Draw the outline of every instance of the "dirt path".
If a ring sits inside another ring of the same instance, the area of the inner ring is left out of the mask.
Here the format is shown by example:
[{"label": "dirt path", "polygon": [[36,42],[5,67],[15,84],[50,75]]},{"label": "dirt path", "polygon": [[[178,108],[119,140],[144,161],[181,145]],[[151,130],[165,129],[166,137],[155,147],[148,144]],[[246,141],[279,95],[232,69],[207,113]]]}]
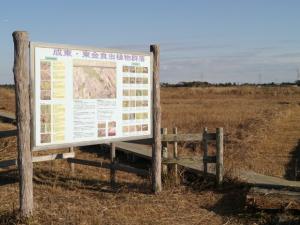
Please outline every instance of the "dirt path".
[{"label": "dirt path", "polygon": [[300,104],[294,104],[288,106],[288,108],[282,115],[275,119],[274,123],[270,127],[261,140],[257,150],[251,153],[251,159],[250,166],[254,171],[268,175],[283,177],[290,179],[294,179],[295,158],[300,156]]}]

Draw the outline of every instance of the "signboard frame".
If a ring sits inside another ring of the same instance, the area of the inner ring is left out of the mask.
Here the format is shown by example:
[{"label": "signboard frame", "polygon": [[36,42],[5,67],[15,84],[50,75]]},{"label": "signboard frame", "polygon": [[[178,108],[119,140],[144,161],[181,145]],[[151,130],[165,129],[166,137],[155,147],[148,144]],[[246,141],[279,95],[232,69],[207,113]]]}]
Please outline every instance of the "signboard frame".
[{"label": "signboard frame", "polygon": [[[29,64],[30,66],[30,88],[29,86],[30,94],[30,100],[31,122],[30,120],[31,132],[30,134],[31,138],[31,147],[32,151],[36,151],[54,149],[67,148],[79,146],[83,146],[101,144],[106,144],[114,142],[127,141],[146,139],[152,139],[153,137],[153,80],[153,52],[142,52],[122,50],[118,49],[102,48],[81,46],[60,44],[49,43],[35,42],[30,42],[29,46],[30,60]],[[36,136],[36,104],[35,87],[36,89],[35,80],[35,48],[43,48],[66,49],[77,50],[98,52],[111,53],[116,53],[136,55],[150,56],[150,66],[149,70],[151,79],[149,79],[150,85],[150,113],[149,117],[150,123],[150,135],[143,135],[123,137],[112,138],[108,139],[104,139],[89,141],[83,141],[63,143],[42,145],[37,147],[35,138]]]}]

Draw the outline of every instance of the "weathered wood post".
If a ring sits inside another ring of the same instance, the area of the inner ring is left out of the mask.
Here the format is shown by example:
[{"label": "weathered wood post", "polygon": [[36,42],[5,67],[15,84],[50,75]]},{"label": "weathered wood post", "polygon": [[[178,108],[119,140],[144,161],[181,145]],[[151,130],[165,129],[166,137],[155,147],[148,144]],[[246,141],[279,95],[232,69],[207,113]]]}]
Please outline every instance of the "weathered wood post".
[{"label": "weathered wood post", "polygon": [[[69,163],[70,167],[70,171],[72,175],[74,175],[75,169],[75,164],[71,162]],[[69,150],[69,152],[73,153],[74,151],[74,147],[70,147]]]},{"label": "weathered wood post", "polygon": [[[163,160],[168,159],[168,143],[169,142],[165,141],[163,142],[162,143],[162,154]],[[168,168],[167,164],[163,164],[162,166],[162,170],[163,178],[167,178],[168,174]],[[168,133],[167,128],[162,128],[162,134],[165,135]]]},{"label": "weathered wood post", "polygon": [[14,69],[13,67],[15,86],[16,105],[17,127],[17,143],[18,155],[19,185],[20,209],[20,213],[22,217],[29,217],[33,212],[33,173],[32,156],[30,139],[30,92],[29,59],[29,40],[28,33],[23,31],[16,31],[12,33],[14,44]]},{"label": "weathered wood post", "polygon": [[298,160],[296,157],[295,162],[295,181],[297,181],[298,175]]},{"label": "weathered wood post", "polygon": [[116,182],[116,177],[115,162],[116,153],[115,148],[115,143],[111,143],[110,148],[111,146],[110,151],[110,158],[111,164],[110,173],[111,185],[114,186]]},{"label": "weathered wood post", "polygon": [[160,78],[159,74],[160,64],[160,49],[158,45],[151,45],[150,50],[153,54],[153,135],[152,158],[152,189],[154,193],[161,192],[162,188],[161,173],[161,119],[160,96]]},{"label": "weathered wood post", "polygon": [[203,157],[203,161],[204,171],[204,175],[207,175],[208,169],[207,156],[208,158],[208,143],[207,136],[208,130],[206,126],[203,131],[203,152],[204,150]]},{"label": "weathered wood post", "polygon": [[223,179],[224,166],[223,165],[223,144],[224,146],[223,139],[223,128],[217,128],[216,131],[216,148],[217,152],[216,159],[216,171],[217,185],[222,185]]},{"label": "weathered wood post", "polygon": [[[178,184],[179,183],[178,172],[178,165],[175,163],[173,167],[174,178],[175,180],[175,184]],[[178,158],[178,142],[176,141],[175,140],[174,145],[173,158],[176,159]],[[178,133],[177,127],[175,127],[173,128],[173,132],[176,136]]]}]

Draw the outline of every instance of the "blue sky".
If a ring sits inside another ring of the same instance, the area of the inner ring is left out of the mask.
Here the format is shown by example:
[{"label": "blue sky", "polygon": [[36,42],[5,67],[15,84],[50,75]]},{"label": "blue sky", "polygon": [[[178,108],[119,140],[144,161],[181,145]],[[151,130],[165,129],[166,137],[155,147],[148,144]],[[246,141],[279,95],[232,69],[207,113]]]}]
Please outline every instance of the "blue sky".
[{"label": "blue sky", "polygon": [[12,69],[13,63],[13,45],[11,33],[16,30],[25,30],[29,32],[31,41],[94,46],[101,48],[110,47],[132,50],[149,51],[149,45],[153,43],[161,44],[161,81],[174,83],[181,81],[200,80],[214,82],[269,82],[295,81],[297,77],[297,68],[300,68],[300,1],[282,0],[247,0],[166,1],[145,1],[141,0],[137,1],[94,1],[90,0],[80,1],[55,0],[47,1],[9,1],[3,0],[0,5],[0,83],[13,83]]}]

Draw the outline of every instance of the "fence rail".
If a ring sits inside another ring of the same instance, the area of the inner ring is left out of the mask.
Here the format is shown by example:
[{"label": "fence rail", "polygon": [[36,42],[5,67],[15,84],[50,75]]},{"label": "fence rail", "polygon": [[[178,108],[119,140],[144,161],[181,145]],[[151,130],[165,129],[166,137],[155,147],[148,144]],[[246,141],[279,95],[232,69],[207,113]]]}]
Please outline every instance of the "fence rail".
[{"label": "fence rail", "polygon": [[[32,158],[32,162],[42,162],[55,160],[62,159],[67,159],[76,157],[74,152],[69,152],[71,153],[64,153],[52,154],[41,156],[35,156]],[[6,168],[12,166],[17,166],[17,160],[15,159],[9,159],[11,160],[6,160],[0,161],[0,168]]]},{"label": "fence rail", "polygon": [[[223,137],[220,136],[220,129],[217,129],[215,133],[209,133],[205,127],[204,132],[192,134],[178,134],[177,128],[173,128],[173,133],[168,135],[166,127],[162,131],[162,168],[162,173],[164,176],[168,176],[168,170],[173,170],[173,175],[174,173],[176,183],[178,183],[178,170],[177,166],[179,165],[196,172],[203,172],[205,175],[212,174],[217,176],[217,184],[221,184],[223,179],[223,158],[219,155],[223,155]],[[149,171],[144,171],[123,165],[114,163],[115,159],[112,159],[112,163],[101,163],[99,162],[75,158],[75,151],[69,151],[71,152],[60,154],[49,154],[51,155],[33,157],[33,162],[39,162],[60,159],[66,159],[70,164],[73,172],[74,170],[74,165],[79,164],[100,167],[110,169],[114,171],[118,170],[141,175],[149,175]],[[152,158],[152,145],[139,144],[126,142],[117,142],[113,144],[115,148],[130,154],[133,154],[143,158],[150,159]],[[181,142],[201,142],[204,153],[203,157],[194,158],[192,157],[178,157],[178,143]],[[216,155],[208,155],[208,143],[211,141],[216,141]],[[16,136],[17,130],[9,130],[5,131],[0,131],[0,137],[9,137]],[[16,161],[14,158],[13,160],[0,161],[0,168],[3,168],[16,165]],[[168,151],[170,150],[168,147],[169,143],[174,145],[172,157],[169,157]],[[212,167],[208,164],[215,164],[215,167]]]},{"label": "fence rail", "polygon": [[[169,164],[169,166],[163,166],[163,172],[164,176],[168,176],[168,171],[174,171],[176,181],[178,176],[177,165],[179,165],[191,170],[199,172],[204,172],[204,175],[212,174],[216,174],[216,181],[218,185],[221,185],[223,181],[223,169],[224,171],[223,160],[224,143],[223,138],[223,128],[217,128],[215,133],[209,133],[207,128],[204,128],[203,133],[189,134],[178,134],[177,127],[173,128],[173,133],[169,134],[167,128],[162,128],[162,148],[163,164]],[[192,157],[188,158],[182,158],[178,157],[178,151],[177,146],[178,142],[190,142],[188,141],[198,142],[202,142],[202,147],[204,152],[203,157],[196,159]],[[215,140],[216,144],[216,155],[208,155],[208,143]],[[169,154],[170,149],[168,146],[169,143],[174,144],[173,153]],[[208,164],[215,164],[215,168],[213,168]],[[172,157],[168,156],[172,155]]]},{"label": "fence rail", "polygon": [[[184,134],[178,133],[178,129],[174,126],[173,133],[168,133],[166,128],[162,129],[161,139],[162,145],[162,175],[167,176],[169,170],[173,170],[173,174],[175,178],[176,183],[178,183],[178,165],[196,172],[202,172],[206,175],[216,175],[217,180],[217,184],[221,184],[223,179],[223,131],[220,127],[214,132],[209,133],[206,127],[202,133]],[[110,163],[75,158],[75,154],[74,150],[70,148],[70,151],[66,153],[56,154],[51,154],[43,156],[37,156],[33,157],[32,162],[40,162],[61,159],[67,159],[71,166],[71,170],[73,173],[75,164],[86,165],[110,169],[112,173],[112,183],[115,183],[115,171],[117,170],[136,174],[144,176],[149,175],[149,171],[135,168],[125,165],[116,163],[115,158],[115,153],[112,155]],[[126,142],[116,142],[111,147],[111,152],[116,151],[113,149],[118,149],[127,153],[136,155],[143,158],[150,159],[152,158],[152,145],[141,144]],[[203,157],[178,157],[178,142],[201,142],[204,153]],[[0,117],[6,121],[15,122],[16,117],[11,113],[0,111]],[[0,131],[0,138],[17,136],[17,129],[12,130]],[[15,159],[10,160],[0,161],[0,168],[3,168],[17,165],[17,160]],[[216,155],[208,155],[208,144],[212,141],[216,141]],[[174,145],[172,157],[169,157],[168,151],[170,150],[168,147],[169,143]],[[210,166],[210,164],[215,164],[215,167]]]},{"label": "fence rail", "polygon": [[1,110],[0,111],[0,119],[5,121],[14,123],[16,121],[16,117],[14,113],[13,115],[13,113]]}]

